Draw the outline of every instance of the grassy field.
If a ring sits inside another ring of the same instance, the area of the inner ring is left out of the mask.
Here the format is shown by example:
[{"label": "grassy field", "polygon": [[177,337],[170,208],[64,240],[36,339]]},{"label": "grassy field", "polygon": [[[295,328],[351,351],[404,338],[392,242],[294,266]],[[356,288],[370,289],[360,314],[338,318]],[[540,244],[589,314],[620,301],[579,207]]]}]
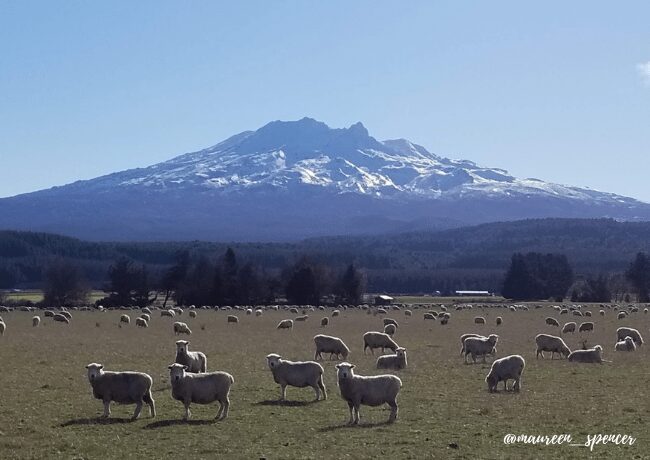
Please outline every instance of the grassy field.
[{"label": "grassy field", "polygon": [[[234,375],[230,417],[221,423],[212,421],[219,405],[192,406],[193,418],[189,423],[181,421],[182,404],[171,399],[167,365],[173,361],[175,348],[170,319],[154,314],[149,329],[139,330],[132,324],[118,329],[119,312],[76,312],[69,326],[45,319],[39,328],[31,328],[31,312],[2,313],[8,329],[0,341],[2,405],[0,412],[0,458],[177,458],[180,454],[186,458],[440,458],[650,458],[650,395],[647,345],[635,353],[613,352],[616,327],[630,324],[647,334],[650,316],[639,313],[619,322],[611,310],[606,317],[594,316],[596,332],[583,335],[592,344],[603,344],[609,364],[593,365],[535,359],[533,337],[540,332],[559,333],[543,321],[554,312],[548,307],[537,310],[513,312],[501,309],[453,311],[448,326],[421,319],[423,310],[415,310],[411,319],[396,311],[389,313],[401,323],[395,339],[408,349],[409,367],[398,373],[404,384],[399,398],[400,416],[394,425],[385,425],[388,409],[362,407],[360,427],[347,427],[348,408],[337,392],[334,362],[324,361],[329,400],[312,404],[313,390],[288,388],[290,403],[278,404],[279,390],[266,366],[265,355],[274,351],[290,359],[313,359],[313,335],[323,332],[343,338],[353,351],[348,360],[356,365],[359,373],[374,374],[375,357],[362,355],[362,332],[381,328],[381,319],[359,311],[345,311],[323,330],[318,324],[323,312],[314,312],[306,323],[297,323],[293,331],[275,330],[278,320],[293,316],[285,312],[266,312],[258,318],[241,314],[239,325],[226,324],[226,312],[199,311],[196,319],[181,315],[193,330],[190,348],[206,352],[209,370],[224,370]],[[92,398],[84,365],[101,361],[107,370],[140,370],[153,376],[158,417],[150,420],[146,406],[139,421],[129,422],[134,406],[113,406],[112,420],[100,422],[101,402]],[[488,394],[484,380],[490,364],[464,365],[459,353],[459,336],[465,332],[499,333],[498,357],[518,352],[527,359],[521,394]],[[575,443],[584,443],[588,434],[628,434],[638,438],[633,446],[599,445],[591,452],[584,447],[558,446],[504,445],[503,436],[509,433],[538,435],[571,434]],[[479,313],[487,318],[488,325],[473,325],[473,317]],[[579,333],[566,339],[572,348],[579,344]],[[493,326],[497,315],[504,317],[503,326]],[[577,318],[562,316],[560,322]]]},{"label": "grassy field", "polygon": [[[13,292],[4,293],[7,301],[18,302],[26,302],[30,301],[35,303],[43,301],[43,290],[23,290],[25,291]],[[91,304],[96,302],[98,300],[104,298],[107,294],[103,291],[92,290],[90,293],[87,300],[87,303]]]}]

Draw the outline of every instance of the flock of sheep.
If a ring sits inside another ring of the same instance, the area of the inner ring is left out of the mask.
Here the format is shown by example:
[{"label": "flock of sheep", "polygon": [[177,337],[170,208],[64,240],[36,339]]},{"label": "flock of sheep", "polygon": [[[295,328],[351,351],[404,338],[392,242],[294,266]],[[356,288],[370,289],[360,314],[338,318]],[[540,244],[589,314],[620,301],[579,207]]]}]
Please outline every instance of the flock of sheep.
[{"label": "flock of sheep", "polygon": [[[207,357],[203,352],[189,350],[189,340],[177,340],[175,361],[168,366],[173,399],[182,402],[185,410],[184,419],[191,418],[190,405],[220,402],[216,419],[223,421],[228,415],[230,405],[229,394],[235,378],[226,372],[218,371],[208,372]],[[323,379],[324,369],[317,361],[323,359],[323,353],[329,354],[329,359],[346,360],[350,354],[350,349],[341,338],[318,333],[314,338],[314,361],[289,361],[274,353],[267,355],[266,360],[274,381],[281,387],[280,399],[285,400],[287,386],[300,388],[311,387],[315,393],[315,400],[327,400],[327,390]],[[359,424],[360,405],[377,406],[387,404],[391,409],[388,423],[394,422],[398,415],[397,397],[402,387],[402,379],[392,374],[366,376],[355,374],[355,364],[341,362],[335,366],[338,385],[342,399],[348,404],[350,413],[349,424]],[[133,420],[138,418],[144,404],[148,405],[152,418],[157,413],[151,391],[153,380],[147,373],[105,371],[102,364],[91,363],[86,366],[89,381],[95,398],[102,400],[104,407],[103,417],[110,417],[110,403],[136,404]],[[376,368],[399,371],[407,367],[407,350],[396,343],[393,337],[399,325],[395,319],[383,317],[383,331],[370,331],[363,334],[363,354],[380,349],[382,354],[376,361]],[[584,340],[581,349],[571,350],[562,337],[544,333],[535,335],[536,357],[544,357],[544,352],[551,352],[551,360],[557,354],[571,362],[584,363],[604,363],[602,346],[587,347]],[[526,364],[522,355],[514,354],[493,360],[485,380],[489,392],[495,392],[500,382],[504,382],[504,390],[508,392],[508,381],[513,380],[511,390],[516,392],[521,389],[521,380]],[[488,356],[496,356],[499,336],[495,334],[484,336],[473,332],[461,335],[461,353],[467,365],[469,355],[474,363],[481,357],[484,364]],[[619,327],[614,347],[616,351],[634,351],[644,343],[639,330],[628,327]],[[561,330],[562,334],[594,331],[594,323],[590,321],[581,323],[566,322]],[[434,320],[445,326],[452,317],[445,306],[439,306],[441,311],[426,311],[423,316],[424,320]],[[295,321],[306,321],[316,307],[302,307],[302,315],[277,323],[277,329],[292,329]],[[46,310],[43,315],[53,321],[69,324],[73,315],[65,308],[56,311]],[[564,307],[554,306],[559,315],[571,313],[576,316],[591,316],[591,312],[579,306]],[[135,321],[136,326],[146,328],[151,320],[152,308],[143,308]],[[365,305],[359,308],[384,317],[390,309],[401,310],[399,306],[376,308]],[[187,323],[175,321],[172,326],[174,334],[193,334]],[[174,318],[184,313],[182,308],[160,310],[160,316]],[[638,307],[632,306],[621,310],[616,306],[618,319],[625,319],[628,314],[638,312]],[[264,309],[234,307],[248,315],[262,316]],[[284,308],[293,314],[300,314],[298,307],[265,307],[276,311]],[[131,323],[131,317],[125,313],[120,315],[119,326]],[[549,316],[544,322],[549,326],[559,327],[559,320]],[[227,323],[239,323],[239,318],[232,313],[226,316]],[[514,310],[528,310],[527,305],[500,306]],[[475,316],[474,324],[486,325],[485,317]],[[42,321],[38,315],[32,318],[32,327],[38,327]],[[7,326],[0,316],[0,334],[4,335]],[[330,317],[326,316],[321,319],[321,328],[329,325]],[[197,308],[191,307],[187,316],[197,318]],[[103,310],[103,307],[85,307],[81,310]],[[340,316],[340,308],[331,312],[331,317]],[[495,322],[497,327],[504,323],[500,315]],[[404,310],[405,317],[413,316],[412,310]],[[386,349],[392,350],[392,354],[383,355]],[[0,307],[0,312],[9,311],[7,307]],[[456,309],[473,308],[466,305]],[[605,316],[605,310],[600,310],[600,315]],[[221,309],[234,310],[230,306]]]}]

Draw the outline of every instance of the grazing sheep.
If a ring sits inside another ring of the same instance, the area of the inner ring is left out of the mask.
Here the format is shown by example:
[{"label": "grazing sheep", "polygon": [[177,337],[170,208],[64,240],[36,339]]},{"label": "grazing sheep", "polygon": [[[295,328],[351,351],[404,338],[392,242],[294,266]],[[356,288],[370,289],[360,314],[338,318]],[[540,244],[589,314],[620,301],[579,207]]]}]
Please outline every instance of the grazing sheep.
[{"label": "grazing sheep", "polygon": [[122,314],[120,318],[120,323],[123,323],[130,324],[130,317],[128,315],[124,314]]},{"label": "grazing sheep", "polygon": [[280,355],[270,353],[267,357],[267,363],[272,373],[275,382],[279,384],[281,388],[281,395],[280,400],[285,400],[286,396],[286,387],[291,386],[301,388],[309,386],[313,388],[315,392],[317,401],[319,400],[322,392],[323,400],[327,400],[327,394],[323,379],[323,369],[321,365],[313,361],[299,362],[294,362],[282,359]]},{"label": "grazing sheep", "polygon": [[547,325],[549,325],[559,327],[559,322],[555,319],[551,317],[547,317],[545,321]]},{"label": "grazing sheep", "polygon": [[295,321],[297,322],[301,322],[308,321],[306,320],[310,317],[307,315],[302,315],[304,316],[299,316],[295,318]]},{"label": "grazing sheep", "polygon": [[293,307],[294,308],[290,308],[290,313],[294,314],[298,314],[299,312],[297,308]]},{"label": "grazing sheep", "polygon": [[581,311],[575,310],[571,313],[575,316],[583,316],[583,313]]},{"label": "grazing sheep", "polygon": [[6,329],[6,325],[1,319],[0,322],[0,336],[4,336],[4,334]]},{"label": "grazing sheep", "polygon": [[151,315],[152,313],[151,309],[147,307],[143,307],[145,308],[142,308],[141,312],[144,314]]},{"label": "grazing sheep", "polygon": [[161,310],[160,315],[162,317],[171,317],[171,318],[175,317],[176,313],[172,310],[171,309],[169,310]]},{"label": "grazing sheep", "polygon": [[188,312],[190,318],[196,318],[197,316],[197,312],[193,310],[190,310],[189,313]]},{"label": "grazing sheep", "polygon": [[388,369],[399,370],[403,369],[407,367],[407,358],[406,349],[402,347],[398,347],[395,354],[391,354],[378,357],[376,364],[377,369]]},{"label": "grazing sheep", "polygon": [[182,315],[184,310],[182,308],[178,307],[175,307],[171,310],[177,315]]},{"label": "grazing sheep", "polygon": [[53,317],[55,313],[53,311],[49,310],[45,310],[44,313],[44,317]]},{"label": "grazing sheep", "polygon": [[591,363],[603,363],[602,354],[602,348],[600,345],[596,345],[594,348],[583,350],[574,350],[568,357],[569,362]]},{"label": "grazing sheep", "polygon": [[343,341],[339,338],[322,334],[318,334],[313,338],[316,348],[314,359],[323,358],[321,352],[330,353],[330,361],[335,354],[337,359],[346,359],[350,353],[349,349]]},{"label": "grazing sheep", "polygon": [[512,355],[498,359],[493,362],[490,370],[485,380],[488,385],[488,392],[496,392],[497,390],[498,383],[502,381],[504,382],[504,391],[508,390],[507,382],[510,378],[514,380],[512,391],[519,392],[521,387],[521,376],[525,367],[525,361],[523,357],[519,355]]},{"label": "grazing sheep", "polygon": [[329,323],[329,318],[327,317],[325,317],[321,319],[321,326],[324,327],[328,325]]},{"label": "grazing sheep", "polygon": [[186,323],[182,322],[174,322],[173,325],[173,330],[175,335],[186,334],[191,336],[192,332]]},{"label": "grazing sheep", "polygon": [[594,323],[592,322],[585,322],[581,323],[578,329],[578,332],[583,332],[594,331]]},{"label": "grazing sheep", "polygon": [[263,312],[261,309],[256,309],[255,312],[255,316],[257,317],[262,316]]},{"label": "grazing sheep", "polygon": [[136,327],[148,328],[148,322],[145,318],[141,317],[137,318],[136,317],[135,323]]},{"label": "grazing sheep", "polygon": [[358,424],[360,420],[360,405],[377,406],[387,404],[391,407],[391,411],[388,421],[390,424],[397,419],[398,413],[397,397],[402,386],[402,382],[397,376],[391,375],[363,376],[359,375],[355,375],[353,370],[355,366],[346,362],[347,363],[336,364],[338,385],[340,389],[341,396],[348,404],[350,412],[350,418],[348,424]]},{"label": "grazing sheep", "polygon": [[151,318],[150,314],[144,313],[143,312],[140,316],[140,318],[144,319],[148,322],[149,322]]},{"label": "grazing sheep", "polygon": [[110,403],[114,401],[120,404],[137,404],[131,420],[138,419],[144,403],[148,404],[151,417],[155,417],[155,403],[151,395],[152,379],[148,374],[137,372],[119,372],[103,371],[103,364],[91,363],[86,366],[88,373],[89,382],[93,390],[93,396],[97,399],[102,399],[104,406],[103,418],[110,417]]},{"label": "grazing sheep", "polygon": [[293,320],[289,319],[285,319],[285,320],[280,321],[277,326],[276,329],[292,329],[293,327]]},{"label": "grazing sheep", "polygon": [[600,310],[599,312],[600,316],[605,316],[605,312],[604,310]]},{"label": "grazing sheep", "polygon": [[383,325],[385,326],[391,324],[395,326],[396,328],[400,326],[399,325],[397,321],[393,319],[389,318],[384,318],[383,321]]},{"label": "grazing sheep", "polygon": [[59,314],[63,316],[69,320],[73,319],[72,318],[72,315],[67,311],[65,310],[61,310]]},{"label": "grazing sheep", "polygon": [[569,322],[565,323],[562,329],[562,333],[575,333],[575,332],[577,325],[575,322]]},{"label": "grazing sheep", "polygon": [[461,356],[463,356],[465,352],[465,347],[464,340],[470,337],[475,337],[488,338],[482,335],[473,333],[467,333],[469,334],[464,334],[460,336],[461,344],[461,353],[460,351]]},{"label": "grazing sheep", "polygon": [[191,342],[183,340],[178,340],[176,343],[176,350],[175,363],[177,363],[186,366],[188,371],[194,373],[203,373],[207,372],[207,359],[205,353],[198,351],[189,351],[188,345]]},{"label": "grazing sheep", "polygon": [[70,323],[70,320],[65,316],[61,314],[54,314],[52,318],[54,322],[60,322],[68,324]]},{"label": "grazing sheep", "polygon": [[379,308],[376,310],[376,314],[387,314],[387,310],[383,308]]},{"label": "grazing sheep", "polygon": [[634,351],[636,350],[636,346],[633,338],[629,336],[627,336],[624,340],[620,341],[618,341],[615,345],[615,350],[618,351]]},{"label": "grazing sheep", "polygon": [[554,359],[554,354],[557,353],[561,356],[568,357],[571,351],[562,338],[546,334],[538,334],[535,338],[536,346],[537,344],[536,357],[537,359],[541,355],[543,359],[544,357],[543,351],[548,351],[552,352],[552,359]]},{"label": "grazing sheep", "polygon": [[425,321],[426,320],[428,319],[432,320],[436,320],[436,315],[435,315],[431,312],[426,312],[428,313],[424,313],[423,317]]},{"label": "grazing sheep", "polygon": [[392,336],[395,334],[396,330],[396,326],[393,324],[388,324],[384,326],[384,330],[383,332],[391,336]]},{"label": "grazing sheep", "polygon": [[253,314],[253,310],[252,308],[248,308],[248,310],[247,308],[245,312],[246,314],[247,315],[251,315]]},{"label": "grazing sheep", "polygon": [[410,310],[406,310],[404,311],[405,315],[405,316],[410,317],[412,316],[412,311]]},{"label": "grazing sheep", "polygon": [[478,337],[469,337],[464,340],[465,354],[465,361],[467,364],[467,356],[471,354],[473,362],[476,362],[476,356],[483,356],[483,362],[486,363],[486,354],[491,354],[497,343],[499,337],[495,334],[491,334],[488,338]]},{"label": "grazing sheep", "polygon": [[584,316],[588,317],[592,317],[592,315],[591,311],[585,311],[584,314]]},{"label": "grazing sheep", "polygon": [[340,314],[340,312],[337,308],[335,311],[334,309],[331,316],[334,317],[339,316]]},{"label": "grazing sheep", "polygon": [[32,325],[33,327],[37,327],[40,325],[41,319],[38,315],[32,317]]},{"label": "grazing sheep", "polygon": [[475,317],[474,319],[474,323],[477,324],[486,324],[486,321],[484,317]]},{"label": "grazing sheep", "polygon": [[170,370],[170,377],[172,388],[172,397],[177,400],[183,402],[185,409],[184,420],[188,420],[191,416],[190,407],[190,403],[203,404],[207,404],[218,401],[220,405],[216,418],[218,420],[224,420],[228,415],[230,403],[229,398],[230,389],[234,381],[233,376],[225,372],[220,371],[200,374],[187,372],[187,366],[175,363],[168,366]]},{"label": "grazing sheep", "polygon": [[496,318],[496,324],[497,326],[502,325],[503,321],[502,316],[501,318],[500,316]]},{"label": "grazing sheep", "polygon": [[625,319],[627,316],[627,312],[624,311],[620,311],[617,316],[617,319],[622,320],[620,319]]},{"label": "grazing sheep", "polygon": [[227,323],[238,323],[239,321],[238,317],[235,315],[228,315],[227,318]]},{"label": "grazing sheep", "polygon": [[644,342],[642,337],[640,333],[637,329],[626,327],[621,327],[617,329],[617,340],[619,341],[624,340],[627,336],[631,337],[634,341],[636,346],[641,346]]},{"label": "grazing sheep", "polygon": [[388,334],[379,332],[368,332],[363,335],[364,345],[364,354],[366,354],[366,349],[370,348],[372,354],[374,355],[374,348],[381,348],[383,354],[386,347],[395,352],[397,351],[398,345]]}]

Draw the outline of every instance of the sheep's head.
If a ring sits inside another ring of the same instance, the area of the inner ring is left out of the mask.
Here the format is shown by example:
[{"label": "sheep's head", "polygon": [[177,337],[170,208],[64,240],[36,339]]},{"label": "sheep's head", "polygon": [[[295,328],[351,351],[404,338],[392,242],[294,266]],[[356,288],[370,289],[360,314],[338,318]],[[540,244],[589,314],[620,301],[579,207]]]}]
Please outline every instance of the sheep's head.
[{"label": "sheep's head", "polygon": [[91,363],[86,366],[86,367],[88,375],[88,378],[91,383],[97,378],[101,376],[103,373],[103,365],[98,363]]},{"label": "sheep's head", "polygon": [[349,356],[350,350],[346,347],[348,346],[343,346],[341,352],[341,354],[344,360],[345,359]]},{"label": "sheep's head", "polygon": [[188,366],[183,365],[176,363],[175,363],[168,366],[170,370],[170,378],[172,382],[177,381],[178,381],[184,377],[185,375],[186,370],[188,370]]},{"label": "sheep's head", "polygon": [[337,372],[337,376],[339,380],[343,380],[350,379],[354,376],[354,370],[355,365],[345,362],[335,365]]},{"label": "sheep's head", "polygon": [[496,344],[498,341],[499,336],[495,334],[490,334],[492,335],[489,335],[488,339],[491,343]]},{"label": "sheep's head", "polygon": [[492,371],[494,370],[490,370],[485,380],[488,385],[488,390],[491,392],[495,390],[498,383],[498,379],[496,375],[497,374]]},{"label": "sheep's head", "polygon": [[187,353],[188,349],[189,341],[183,340],[180,340],[176,341],[177,352],[182,353]]},{"label": "sheep's head", "polygon": [[402,347],[398,347],[396,350],[396,352],[397,356],[401,358],[401,357],[405,356],[406,352],[406,348]]},{"label": "sheep's head", "polygon": [[561,348],[561,354],[565,356],[566,357],[568,357],[571,352],[571,351],[564,343]]},{"label": "sheep's head", "polygon": [[628,336],[626,336],[625,339],[625,343],[630,347],[635,345],[634,343],[634,339],[632,337]]},{"label": "sheep's head", "polygon": [[271,370],[275,368],[280,364],[281,356],[277,354],[270,354],[266,356],[267,362],[267,363],[269,367]]}]

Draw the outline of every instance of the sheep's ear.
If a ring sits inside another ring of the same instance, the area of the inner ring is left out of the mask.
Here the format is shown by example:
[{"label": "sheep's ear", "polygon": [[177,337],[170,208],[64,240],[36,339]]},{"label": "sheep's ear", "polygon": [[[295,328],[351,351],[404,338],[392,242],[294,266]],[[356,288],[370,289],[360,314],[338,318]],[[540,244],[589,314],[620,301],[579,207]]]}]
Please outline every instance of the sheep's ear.
[{"label": "sheep's ear", "polygon": [[86,365],[85,367],[87,370],[90,366],[91,365]]},{"label": "sheep's ear", "polygon": [[352,364],[350,366],[351,369],[354,369],[356,366]]},{"label": "sheep's ear", "polygon": [[105,367],[103,365],[99,365],[98,368],[100,370],[101,370]]},{"label": "sheep's ear", "polygon": [[336,369],[340,369],[340,364],[336,364],[335,367]]},{"label": "sheep's ear", "polygon": [[183,366],[183,369],[186,371],[190,370],[189,369],[189,367],[187,366]]},{"label": "sheep's ear", "polygon": [[171,369],[175,366],[172,364],[170,365],[168,365],[168,369]]}]

